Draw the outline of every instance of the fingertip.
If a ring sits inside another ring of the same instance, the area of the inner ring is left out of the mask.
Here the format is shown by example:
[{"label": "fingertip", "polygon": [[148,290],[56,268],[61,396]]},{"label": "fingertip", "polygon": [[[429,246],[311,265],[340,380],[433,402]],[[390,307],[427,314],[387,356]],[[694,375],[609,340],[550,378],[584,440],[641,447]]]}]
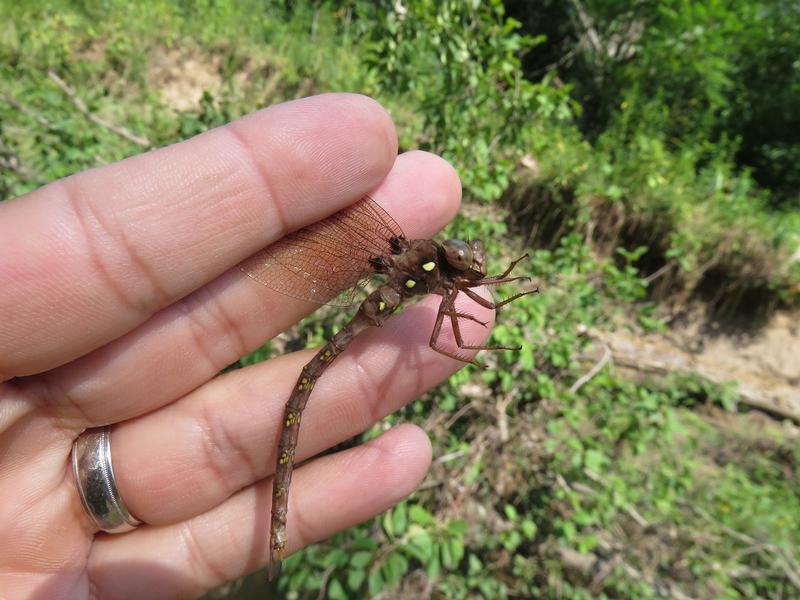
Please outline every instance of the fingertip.
[{"label": "fingertip", "polygon": [[368,443],[378,446],[385,452],[391,455],[390,463],[395,463],[406,471],[405,467],[410,464],[424,465],[426,470],[432,458],[432,445],[426,432],[414,424],[407,423],[396,426]]},{"label": "fingertip", "polygon": [[369,158],[375,162],[378,177],[384,177],[391,169],[397,156],[398,148],[398,140],[395,125],[388,111],[376,100],[363,94],[344,92],[331,92],[308,98],[308,100],[318,103],[323,114],[329,114],[332,126],[352,134],[357,133],[362,139],[357,141],[370,150]]},{"label": "fingertip", "polygon": [[460,178],[456,170],[449,161],[438,155],[429,152],[418,150],[412,150],[403,154],[399,157],[413,165],[421,172],[425,172],[427,176],[423,183],[427,186],[427,196],[431,204],[441,204],[441,210],[447,217],[447,221],[453,218],[460,208],[462,195],[462,187]]},{"label": "fingertip", "polygon": [[375,495],[374,500],[387,507],[400,501],[414,491],[424,479],[432,460],[432,445],[426,433],[414,424],[401,424],[385,432],[360,447],[337,455],[338,468],[330,472],[340,483],[344,474],[349,473],[360,481],[360,485],[369,487],[368,479],[381,488],[381,492]]},{"label": "fingertip", "polygon": [[432,460],[432,445],[428,436],[420,427],[412,424],[400,424],[369,443],[380,447],[385,456],[383,461],[386,471],[384,475],[387,487],[391,491],[389,500],[393,503],[398,502],[406,497],[418,487],[426,476]]},{"label": "fingertip", "polygon": [[460,207],[461,197],[461,184],[457,172],[446,160],[432,153],[421,151],[409,151],[398,156],[391,171],[371,195],[388,210],[409,237],[422,239],[432,237],[456,215]]},{"label": "fingertip", "polygon": [[[301,222],[288,224],[295,228],[343,207],[379,184],[392,169],[397,155],[397,136],[391,116],[378,102],[364,95],[349,93],[328,93],[295,100],[269,107],[228,124],[247,148],[259,171],[265,174],[269,184],[268,190],[275,201],[281,203],[284,212],[292,213],[303,207],[308,208],[309,215],[299,210]],[[280,168],[276,169],[276,157],[280,157]]]},{"label": "fingertip", "polygon": [[384,160],[390,167],[398,154],[398,141],[396,129],[392,118],[388,111],[375,99],[362,94],[352,93],[333,93],[328,95],[341,97],[345,101],[350,102],[354,108],[356,113],[362,114],[362,118],[368,122],[370,130],[376,139],[384,141],[381,146],[385,151]]}]

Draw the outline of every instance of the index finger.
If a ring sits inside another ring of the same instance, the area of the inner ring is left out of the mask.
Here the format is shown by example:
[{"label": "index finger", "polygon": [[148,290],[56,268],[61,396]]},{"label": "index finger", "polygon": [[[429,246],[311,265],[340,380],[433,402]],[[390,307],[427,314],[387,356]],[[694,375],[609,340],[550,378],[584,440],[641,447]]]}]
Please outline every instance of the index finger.
[{"label": "index finger", "polygon": [[389,116],[375,101],[353,94],[329,94],[277,105],[181,143],[57,181],[16,200],[0,204],[0,239],[4,240],[0,266],[0,379],[39,372],[69,361],[129,331],[163,307],[188,294],[255,251],[289,232],[339,210],[377,185],[391,168],[396,154],[396,136]]}]

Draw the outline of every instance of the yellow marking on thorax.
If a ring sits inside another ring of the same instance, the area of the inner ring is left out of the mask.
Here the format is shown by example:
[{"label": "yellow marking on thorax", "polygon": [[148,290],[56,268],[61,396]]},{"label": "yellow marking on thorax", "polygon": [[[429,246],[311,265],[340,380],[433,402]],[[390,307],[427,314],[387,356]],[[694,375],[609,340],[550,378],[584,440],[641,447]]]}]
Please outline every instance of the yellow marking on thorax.
[{"label": "yellow marking on thorax", "polygon": [[430,261],[422,265],[422,269],[427,272],[429,272],[435,269],[436,265],[434,261]]},{"label": "yellow marking on thorax", "polygon": [[412,279],[408,279],[405,283],[405,287],[409,289],[413,289],[415,286],[417,282]]},{"label": "yellow marking on thorax", "polygon": [[386,303],[383,301],[379,301],[378,306],[379,311],[382,312],[384,311],[386,307]]}]

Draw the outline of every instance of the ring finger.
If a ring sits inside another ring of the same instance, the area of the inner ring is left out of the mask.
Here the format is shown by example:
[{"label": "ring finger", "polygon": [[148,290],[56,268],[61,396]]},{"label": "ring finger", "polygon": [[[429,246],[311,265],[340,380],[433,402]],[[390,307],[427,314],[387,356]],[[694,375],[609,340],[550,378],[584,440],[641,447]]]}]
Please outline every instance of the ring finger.
[{"label": "ring finger", "polygon": [[[123,536],[103,536],[95,543],[88,561],[88,571],[98,598],[179,598],[196,597],[211,588],[255,570],[266,563],[269,545],[265,533],[268,521],[270,487],[269,480],[248,487],[208,512],[178,524],[144,527]],[[295,494],[290,513],[296,516],[288,522],[289,553],[378,514],[408,495],[420,482],[430,462],[431,450],[429,441],[419,428],[407,425],[398,427],[361,446],[313,461],[297,470],[294,479]]]},{"label": "ring finger", "polygon": [[[310,359],[312,351],[302,351],[230,373],[216,379],[164,409],[116,426],[113,431],[114,466],[120,491],[133,515],[150,524],[174,523],[206,511],[239,490],[272,473],[275,462],[275,445],[284,405],[302,367]],[[436,298],[428,298],[392,318],[380,329],[367,331],[356,339],[318,381],[304,416],[295,462],[301,461],[360,432],[450,375],[462,364],[429,349],[428,340],[436,311]],[[470,320],[461,325],[465,340],[481,340],[489,330]],[[492,313],[464,298],[458,307],[484,321],[491,321]],[[442,329],[442,342],[452,345],[452,330]]]}]

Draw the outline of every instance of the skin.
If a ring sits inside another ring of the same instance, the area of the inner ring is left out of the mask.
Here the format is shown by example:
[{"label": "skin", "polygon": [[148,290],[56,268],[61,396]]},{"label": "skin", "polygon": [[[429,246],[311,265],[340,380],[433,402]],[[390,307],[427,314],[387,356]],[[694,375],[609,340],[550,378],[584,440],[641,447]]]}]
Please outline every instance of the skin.
[{"label": "skin", "polygon": [[[369,193],[414,238],[432,237],[458,210],[461,186],[453,169],[439,157],[417,151],[396,156],[396,133],[388,115],[376,102],[358,95],[332,94],[276,105],[184,142],[58,181],[0,206],[0,575],[2,595],[15,598],[190,598],[267,564],[271,479],[283,406],[311,349],[218,376],[219,371],[315,309],[315,305],[281,295],[251,281],[236,268],[238,262],[292,230],[319,220]],[[363,333],[322,377],[304,416],[296,461],[302,461],[358,433],[449,376],[462,365],[431,350],[427,344],[439,299],[427,298],[389,319],[384,327]],[[288,521],[289,553],[380,513],[412,492],[424,477],[432,456],[428,437],[416,426],[402,425],[364,445],[307,462],[294,474]],[[118,486],[131,512],[146,523],[132,532],[118,535],[99,534],[82,508],[69,467],[71,444],[84,429],[112,423],[112,450]],[[467,320],[460,326],[465,338],[480,344],[489,330]],[[492,313],[465,299],[457,308],[490,322]],[[452,332],[446,327],[442,340],[452,346]]]}]

